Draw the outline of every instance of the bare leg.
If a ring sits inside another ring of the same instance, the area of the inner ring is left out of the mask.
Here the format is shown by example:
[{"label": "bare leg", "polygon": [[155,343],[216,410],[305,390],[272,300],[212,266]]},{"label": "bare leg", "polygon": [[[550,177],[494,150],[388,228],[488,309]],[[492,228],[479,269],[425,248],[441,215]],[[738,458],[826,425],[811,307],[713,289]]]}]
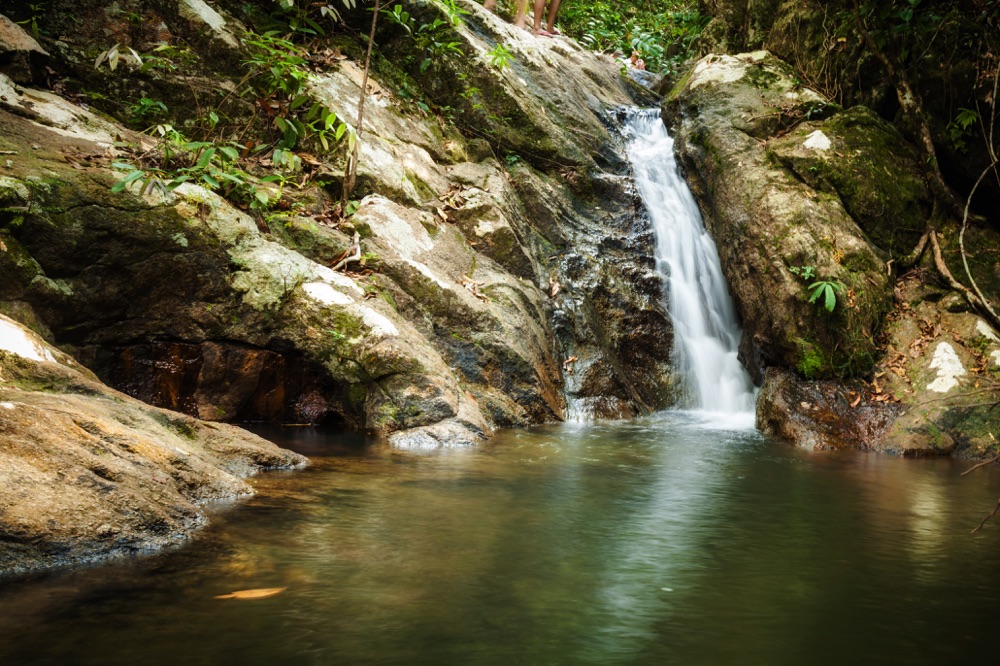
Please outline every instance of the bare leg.
[{"label": "bare leg", "polygon": [[494,12],[497,0],[483,0],[483,7],[489,11]]},{"label": "bare leg", "polygon": [[551,33],[554,29],[555,20],[562,0],[551,0],[549,12],[548,14],[547,31]]},{"label": "bare leg", "polygon": [[[516,6],[515,10],[514,23],[518,28],[525,28],[526,20],[526,15],[528,0],[515,0]],[[495,4],[495,0],[491,0],[493,1]]]},{"label": "bare leg", "polygon": [[535,34],[541,33],[542,27],[541,29],[542,18],[544,12],[546,0],[535,0],[534,7],[534,26],[533,30]]}]

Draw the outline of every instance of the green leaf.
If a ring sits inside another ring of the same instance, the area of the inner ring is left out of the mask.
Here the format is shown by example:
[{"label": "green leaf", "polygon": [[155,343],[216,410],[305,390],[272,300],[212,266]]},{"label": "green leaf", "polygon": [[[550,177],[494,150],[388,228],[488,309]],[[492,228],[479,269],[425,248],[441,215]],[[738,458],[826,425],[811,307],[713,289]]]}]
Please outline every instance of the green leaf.
[{"label": "green leaf", "polygon": [[831,312],[835,309],[836,303],[836,297],[834,289],[830,285],[826,285],[825,290],[825,307],[827,311]]},{"label": "green leaf", "polygon": [[238,161],[239,157],[239,152],[235,149],[231,147],[219,147],[219,151],[224,155],[231,161]]},{"label": "green leaf", "polygon": [[196,166],[199,168],[205,168],[210,164],[216,153],[216,149],[213,147],[205,150],[200,156],[197,162]]}]

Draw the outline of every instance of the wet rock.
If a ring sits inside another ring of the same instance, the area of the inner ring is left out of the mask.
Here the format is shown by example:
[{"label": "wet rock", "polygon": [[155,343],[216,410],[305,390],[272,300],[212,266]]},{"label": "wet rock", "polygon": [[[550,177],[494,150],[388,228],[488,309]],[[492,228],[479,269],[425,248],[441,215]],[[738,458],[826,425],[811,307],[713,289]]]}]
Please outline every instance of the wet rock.
[{"label": "wet rock", "polygon": [[109,556],[153,550],[182,541],[207,522],[202,502],[248,495],[254,492],[244,479],[264,469],[302,467],[306,459],[230,425],[213,424],[149,406],[106,387],[78,363],[11,319],[0,317],[0,491],[0,573],[20,572]]},{"label": "wet rock", "polygon": [[[328,187],[288,193],[294,212],[272,216],[267,227],[201,188],[186,183],[170,195],[108,192],[116,177],[104,167],[120,127],[54,96],[12,86],[10,114],[0,116],[5,147],[39,146],[8,171],[17,191],[18,223],[0,231],[8,251],[0,256],[0,308],[34,312],[40,326],[122,388],[162,405],[213,419],[272,418],[315,421],[332,418],[383,436],[429,428],[441,442],[450,432],[458,443],[480,441],[498,427],[558,420],[567,415],[566,377],[572,377],[570,399],[603,406],[593,412],[602,417],[638,414],[669,404],[669,329],[652,260],[652,240],[627,179],[628,168],[612,109],[646,95],[622,80],[616,65],[565,40],[540,40],[477,8],[455,33],[468,57],[436,61],[428,71],[402,72],[398,64],[379,62],[369,81],[355,214],[341,225],[319,224],[315,216],[329,210],[344,167],[342,150],[322,158],[315,171]],[[222,10],[238,11],[230,2],[212,6],[225,25],[202,2],[146,8],[164,30],[184,39],[199,57],[221,63],[214,84],[221,89],[240,78],[229,70],[245,56],[218,29],[238,34],[241,26]],[[310,79],[310,93],[347,121],[355,119],[363,76],[358,61],[337,55]],[[78,35],[70,25],[55,57],[81,76],[97,76],[76,45],[101,30],[130,44],[107,14],[87,12]],[[393,89],[400,79],[422,87],[443,105],[452,99],[462,132],[428,115]],[[485,63],[485,52],[506,39],[515,55],[511,67],[500,72]],[[352,275],[330,269],[358,233],[363,258],[347,265]],[[156,72],[158,89],[177,91],[201,80]],[[403,56],[420,54],[410,38],[396,40],[387,29],[385,48]],[[150,82],[137,72],[123,72],[99,86]],[[581,263],[561,260],[568,242],[579,248]],[[440,13],[435,3],[417,3],[416,12]],[[66,154],[90,157],[86,165],[68,163]],[[459,95],[478,88],[483,99]]]},{"label": "wet rock", "polygon": [[[773,367],[767,369],[758,402],[756,421],[757,428],[766,434],[776,435],[792,441],[798,446],[815,449],[834,449],[853,448],[865,450],[882,449],[883,442],[901,408],[893,403],[873,402],[870,395],[859,385],[852,391],[841,382],[829,380],[810,381],[801,379],[789,371]],[[898,452],[914,455],[923,450],[919,445],[914,445]],[[947,453],[946,449],[936,453]]]}]

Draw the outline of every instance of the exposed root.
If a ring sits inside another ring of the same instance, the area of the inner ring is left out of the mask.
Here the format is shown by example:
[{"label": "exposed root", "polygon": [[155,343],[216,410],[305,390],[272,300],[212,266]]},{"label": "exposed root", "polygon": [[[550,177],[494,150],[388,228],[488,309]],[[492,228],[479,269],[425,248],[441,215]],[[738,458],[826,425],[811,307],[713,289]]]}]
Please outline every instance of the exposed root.
[{"label": "exposed root", "polygon": [[345,267],[349,263],[356,262],[360,260],[362,256],[360,245],[360,236],[358,232],[355,232],[351,247],[344,253],[336,264],[331,269],[335,271],[338,271]]},{"label": "exposed root", "polygon": [[935,230],[931,230],[929,234],[931,247],[932,247],[935,266],[940,274],[946,281],[951,288],[962,294],[968,303],[990,322],[994,329],[1000,330],[1000,319],[988,304],[975,293],[956,280],[948,268],[943,258]]}]

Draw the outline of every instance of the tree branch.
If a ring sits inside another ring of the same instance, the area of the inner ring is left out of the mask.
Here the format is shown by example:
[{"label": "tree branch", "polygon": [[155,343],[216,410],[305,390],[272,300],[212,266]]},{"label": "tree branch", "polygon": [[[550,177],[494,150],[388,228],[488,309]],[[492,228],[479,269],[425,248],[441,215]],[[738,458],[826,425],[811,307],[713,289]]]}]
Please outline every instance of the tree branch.
[{"label": "tree branch", "polygon": [[369,77],[371,57],[380,6],[380,0],[375,0],[373,15],[367,50],[358,108],[358,117],[356,135],[353,152],[348,165],[348,170],[342,190],[341,209],[346,209],[347,203],[356,183],[356,174],[359,155],[361,137],[363,129],[364,109],[364,103],[367,96],[367,85]]},{"label": "tree branch", "polygon": [[930,242],[932,247],[935,265],[938,271],[951,288],[961,293],[969,304],[987,319],[995,329],[1000,330],[1000,321],[995,312],[972,291],[957,281],[951,273],[944,261],[935,230],[930,230]]}]

